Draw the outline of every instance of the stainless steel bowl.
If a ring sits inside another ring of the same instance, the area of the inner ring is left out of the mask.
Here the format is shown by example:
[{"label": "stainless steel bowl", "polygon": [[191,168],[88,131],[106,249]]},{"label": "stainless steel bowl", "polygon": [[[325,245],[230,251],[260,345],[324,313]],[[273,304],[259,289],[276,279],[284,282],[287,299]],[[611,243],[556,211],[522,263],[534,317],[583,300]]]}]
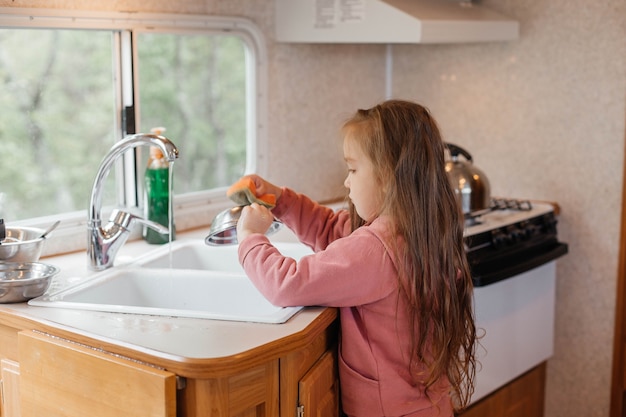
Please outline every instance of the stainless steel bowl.
[{"label": "stainless steel bowl", "polygon": [[45,241],[45,237],[41,237],[45,231],[44,229],[29,227],[6,227],[6,238],[0,242],[0,261],[11,262],[37,262],[41,255]]},{"label": "stainless steel bowl", "polygon": [[42,295],[48,289],[53,277],[59,273],[60,269],[56,266],[35,262],[27,262],[21,263],[10,262],[6,263],[0,263],[0,303],[14,303],[23,302]]},{"label": "stainless steel bowl", "polygon": [[[217,214],[211,223],[211,226],[209,234],[205,239],[205,244],[215,246],[222,245],[233,245],[238,243],[236,227],[242,211],[243,206],[238,206],[223,211]],[[275,219],[266,233],[268,236],[279,230],[282,226],[282,222],[276,219]]]}]

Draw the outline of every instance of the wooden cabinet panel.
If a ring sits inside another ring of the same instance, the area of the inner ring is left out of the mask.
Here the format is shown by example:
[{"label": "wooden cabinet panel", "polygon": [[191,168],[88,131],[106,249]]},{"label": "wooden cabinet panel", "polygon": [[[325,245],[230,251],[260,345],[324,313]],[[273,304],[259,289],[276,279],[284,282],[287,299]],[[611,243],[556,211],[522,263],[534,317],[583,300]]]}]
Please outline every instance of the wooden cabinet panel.
[{"label": "wooden cabinet panel", "polygon": [[339,417],[339,383],[336,366],[337,364],[335,351],[327,351],[300,381],[299,388],[299,405],[302,409],[305,417]]},{"label": "wooden cabinet panel", "polygon": [[264,365],[227,377],[216,379],[195,379],[187,380],[187,387],[179,393],[179,416],[192,417],[255,417],[278,416],[279,389],[278,368],[278,360],[273,360]]},{"label": "wooden cabinet panel", "polygon": [[14,361],[18,361],[19,354],[18,353],[17,335],[18,331],[16,329],[0,324],[0,357],[6,358],[10,359]]},{"label": "wooden cabinet panel", "polygon": [[116,417],[122,415],[128,417],[176,417],[176,381],[175,374],[62,339],[24,330],[18,336],[20,363],[20,384],[22,417]]},{"label": "wooden cabinet panel", "polygon": [[3,417],[20,417],[20,409],[19,382],[20,372],[19,365],[17,362],[6,359],[2,359],[0,362],[0,376],[2,392],[1,393],[2,404],[0,404],[0,415]]},{"label": "wooden cabinet panel", "polygon": [[545,362],[530,371],[516,379],[504,387],[473,405],[464,412],[458,415],[458,417],[543,417],[544,413],[544,409],[546,366]]},{"label": "wooden cabinet panel", "polygon": [[505,406],[505,416],[514,417],[543,417],[544,413],[545,391],[546,364],[544,363],[513,382],[505,392],[504,398]]},{"label": "wooden cabinet panel", "polygon": [[269,415],[267,416],[276,415],[278,411],[278,361],[276,360],[266,365],[258,367],[229,378],[228,384],[230,404],[230,415],[234,416],[243,415],[251,409],[259,408],[265,410],[262,416]]}]

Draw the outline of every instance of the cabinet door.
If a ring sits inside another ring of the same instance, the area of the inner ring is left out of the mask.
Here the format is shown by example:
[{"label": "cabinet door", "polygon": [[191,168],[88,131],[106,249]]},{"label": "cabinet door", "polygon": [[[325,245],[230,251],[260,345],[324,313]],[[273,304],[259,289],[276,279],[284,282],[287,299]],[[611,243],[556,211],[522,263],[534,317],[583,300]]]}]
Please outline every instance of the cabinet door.
[{"label": "cabinet door", "polygon": [[543,417],[544,405],[544,396],[546,372],[546,362],[543,363],[529,371],[470,407],[464,412],[458,415],[458,417]]},{"label": "cabinet door", "polygon": [[0,369],[1,393],[2,404],[0,404],[0,415],[3,417],[20,417],[19,396],[19,382],[20,372],[19,365],[17,362],[6,359],[2,359],[0,362]]},{"label": "cabinet door", "polygon": [[337,363],[334,351],[327,351],[299,382],[299,408],[305,417],[339,417],[339,391],[336,364]]},{"label": "cabinet door", "polygon": [[20,376],[21,412],[23,417],[116,417],[120,416],[131,417],[149,416],[154,417],[174,417],[176,413],[176,378],[172,373],[130,360],[93,348],[62,339],[23,330],[18,336],[20,364]]}]

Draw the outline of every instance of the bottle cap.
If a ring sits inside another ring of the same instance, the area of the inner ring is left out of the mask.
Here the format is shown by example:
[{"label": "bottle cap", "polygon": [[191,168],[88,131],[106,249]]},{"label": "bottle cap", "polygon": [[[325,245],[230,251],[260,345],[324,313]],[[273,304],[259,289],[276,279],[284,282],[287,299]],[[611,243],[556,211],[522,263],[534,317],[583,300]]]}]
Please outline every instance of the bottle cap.
[{"label": "bottle cap", "polygon": [[162,159],[164,156],[162,151],[160,148],[155,146],[151,146],[150,149],[150,157],[153,159]]},{"label": "bottle cap", "polygon": [[152,134],[158,135],[162,135],[166,130],[166,128],[164,127],[154,127],[150,130]]}]

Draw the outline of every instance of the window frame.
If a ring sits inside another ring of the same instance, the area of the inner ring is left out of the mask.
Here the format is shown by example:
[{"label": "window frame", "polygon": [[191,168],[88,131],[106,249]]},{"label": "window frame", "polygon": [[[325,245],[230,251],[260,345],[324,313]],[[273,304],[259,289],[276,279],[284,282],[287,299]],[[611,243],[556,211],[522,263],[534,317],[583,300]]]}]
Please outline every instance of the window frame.
[{"label": "window frame", "polygon": [[[123,54],[131,54],[134,61],[137,57],[136,45],[130,44],[131,50],[123,50],[129,47],[129,40],[137,34],[153,32],[196,34],[226,33],[240,37],[246,46],[247,70],[247,134],[246,173],[257,172],[263,175],[267,172],[266,144],[267,140],[267,54],[263,33],[251,20],[239,17],[207,15],[168,14],[132,12],[109,12],[30,8],[0,7],[0,28],[86,29],[111,30],[115,38],[114,49],[116,53],[113,59],[118,59]],[[225,195],[225,187],[189,193],[174,196],[175,223],[179,231],[208,225],[216,213],[231,205]],[[42,256],[85,249],[87,210],[65,213],[12,222],[17,225],[45,228],[54,221],[60,219],[62,223],[49,238]],[[114,63],[117,93],[116,140],[123,139],[122,111],[129,99],[124,84],[129,82],[128,77],[132,76],[134,113],[140,131],[138,72],[128,68],[128,60]],[[129,175],[118,175],[118,200],[130,211],[142,215],[137,206],[137,184]],[[138,182],[140,178],[139,155],[144,146],[124,155],[124,160],[116,169],[131,170]],[[142,228],[138,227],[132,233],[131,239],[140,237]],[[107,219],[110,208],[104,208],[103,219]],[[96,175],[97,167],[94,167],[92,175]],[[177,138],[170,138],[175,144]]]}]

